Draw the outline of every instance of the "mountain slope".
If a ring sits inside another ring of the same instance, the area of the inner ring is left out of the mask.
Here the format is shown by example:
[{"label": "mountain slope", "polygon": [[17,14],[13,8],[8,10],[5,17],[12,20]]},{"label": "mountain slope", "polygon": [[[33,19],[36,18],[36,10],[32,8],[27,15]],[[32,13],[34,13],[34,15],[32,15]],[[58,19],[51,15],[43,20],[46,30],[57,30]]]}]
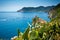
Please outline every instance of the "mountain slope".
[{"label": "mountain slope", "polygon": [[38,7],[25,7],[17,11],[18,12],[38,12],[42,11],[47,12],[54,7],[54,6],[42,7],[44,6],[40,6]]}]

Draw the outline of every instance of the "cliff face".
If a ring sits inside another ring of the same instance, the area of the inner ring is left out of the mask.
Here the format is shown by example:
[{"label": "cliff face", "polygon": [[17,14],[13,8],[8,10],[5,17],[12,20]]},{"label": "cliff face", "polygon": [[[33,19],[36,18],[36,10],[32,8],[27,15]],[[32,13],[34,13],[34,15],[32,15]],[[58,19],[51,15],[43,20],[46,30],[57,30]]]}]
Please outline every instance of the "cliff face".
[{"label": "cliff face", "polygon": [[40,6],[38,7],[25,7],[17,11],[18,12],[41,12],[39,11],[47,12],[54,7],[54,6],[42,7],[44,6]]},{"label": "cliff face", "polygon": [[49,11],[49,18],[53,18],[60,17],[59,14],[60,16],[60,4],[57,5]]}]

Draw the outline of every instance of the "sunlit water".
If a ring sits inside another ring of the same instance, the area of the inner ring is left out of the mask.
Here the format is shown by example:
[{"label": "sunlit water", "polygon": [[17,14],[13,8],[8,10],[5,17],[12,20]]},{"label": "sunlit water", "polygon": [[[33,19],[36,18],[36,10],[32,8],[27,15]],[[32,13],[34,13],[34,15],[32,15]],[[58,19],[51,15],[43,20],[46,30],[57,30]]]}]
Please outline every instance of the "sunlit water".
[{"label": "sunlit water", "polygon": [[12,37],[17,35],[17,29],[19,28],[21,32],[24,32],[25,30],[28,26],[28,21],[31,25],[32,22],[32,19],[36,16],[37,16],[43,19],[43,20],[50,21],[50,19],[48,17],[48,13],[40,12],[30,12],[26,13],[16,12],[0,12],[0,38],[1,38],[5,39],[3,38],[8,39]]}]

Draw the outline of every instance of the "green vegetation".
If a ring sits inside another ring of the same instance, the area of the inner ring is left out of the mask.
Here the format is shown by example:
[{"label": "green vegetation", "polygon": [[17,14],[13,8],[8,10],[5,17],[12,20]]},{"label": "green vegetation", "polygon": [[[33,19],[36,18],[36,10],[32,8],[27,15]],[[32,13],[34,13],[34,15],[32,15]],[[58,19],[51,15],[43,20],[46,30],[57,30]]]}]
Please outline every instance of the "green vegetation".
[{"label": "green vegetation", "polygon": [[[18,37],[14,40],[19,40],[17,39],[22,40],[60,40],[60,7],[57,7],[57,6],[53,9],[56,11],[57,15],[52,14],[52,15],[57,17],[52,18],[50,22],[45,22],[45,21],[40,19],[40,18],[36,16],[33,20],[32,25],[29,25],[28,27],[22,35],[21,36],[18,28]],[[43,23],[42,24],[42,22],[43,22]]]},{"label": "green vegetation", "polygon": [[[32,27],[32,29],[29,25],[28,27],[23,34],[23,35],[19,35],[20,33],[18,29],[18,33],[18,38],[19,40],[60,40],[60,22],[56,21],[58,20],[55,21],[56,20],[49,22],[45,24],[41,25],[41,23],[37,24],[37,23],[33,25],[31,25]],[[20,39],[21,37],[20,38],[19,36],[22,36],[22,38],[23,39]],[[16,40],[17,40],[17,39],[16,38]]]}]

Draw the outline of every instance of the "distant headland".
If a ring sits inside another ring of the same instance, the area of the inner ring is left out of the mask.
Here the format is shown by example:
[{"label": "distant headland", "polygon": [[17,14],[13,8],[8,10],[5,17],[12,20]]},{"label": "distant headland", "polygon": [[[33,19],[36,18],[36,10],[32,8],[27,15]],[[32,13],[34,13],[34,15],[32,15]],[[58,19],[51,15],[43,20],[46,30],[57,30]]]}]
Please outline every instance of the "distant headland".
[{"label": "distant headland", "polygon": [[44,7],[45,6],[41,6],[37,7],[24,7],[21,9],[17,10],[17,12],[41,12],[39,11],[47,12],[51,9],[55,7],[54,6],[50,6]]}]

